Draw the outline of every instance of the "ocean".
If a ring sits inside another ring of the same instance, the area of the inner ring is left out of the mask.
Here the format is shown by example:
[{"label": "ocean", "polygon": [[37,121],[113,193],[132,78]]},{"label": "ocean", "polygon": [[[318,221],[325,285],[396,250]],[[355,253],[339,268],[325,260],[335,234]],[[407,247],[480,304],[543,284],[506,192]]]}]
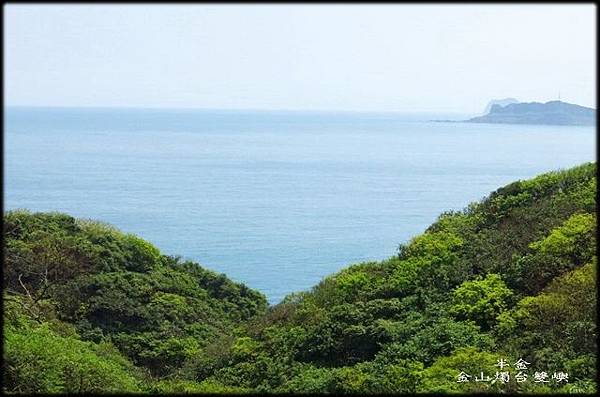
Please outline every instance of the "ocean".
[{"label": "ocean", "polygon": [[449,117],[445,115],[384,113],[80,108],[10,108],[5,108],[4,143],[4,210],[24,208],[34,211],[62,211],[74,216],[105,221],[151,242],[165,254],[181,256],[263,292],[272,304],[290,293],[309,289],[323,278],[353,263],[386,259],[396,254],[398,245],[423,232],[444,211],[461,209],[509,182],[595,160],[595,127],[472,124],[427,121]]}]

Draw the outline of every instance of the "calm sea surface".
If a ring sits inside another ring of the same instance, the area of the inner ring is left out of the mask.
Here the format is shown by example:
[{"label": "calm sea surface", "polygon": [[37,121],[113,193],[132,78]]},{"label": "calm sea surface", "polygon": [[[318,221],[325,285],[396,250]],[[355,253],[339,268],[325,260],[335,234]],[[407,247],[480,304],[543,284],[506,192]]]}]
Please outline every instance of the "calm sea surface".
[{"label": "calm sea surface", "polygon": [[102,220],[149,240],[167,254],[180,255],[264,292],[272,304],[281,300],[287,293],[308,289],[324,277],[352,263],[388,258],[396,253],[397,245],[420,233],[444,210],[460,209],[505,184],[540,173],[595,160],[595,130],[591,127],[524,126],[429,122],[425,116],[386,114],[107,109],[54,109],[10,108],[5,110],[4,189],[5,209],[26,208],[35,211],[61,211],[80,217]]}]

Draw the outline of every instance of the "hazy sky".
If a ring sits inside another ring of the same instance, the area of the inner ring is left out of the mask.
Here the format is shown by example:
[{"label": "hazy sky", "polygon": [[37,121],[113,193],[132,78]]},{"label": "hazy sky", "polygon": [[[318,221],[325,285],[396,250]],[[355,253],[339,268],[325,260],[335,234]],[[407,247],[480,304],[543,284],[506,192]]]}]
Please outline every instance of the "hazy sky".
[{"label": "hazy sky", "polygon": [[489,99],[511,96],[523,101],[544,101],[556,99],[560,90],[562,100],[595,107],[595,101],[595,5],[172,5],[33,5],[5,5],[5,100],[8,105],[194,107],[213,108],[322,109],[390,111],[439,111],[480,112]]}]

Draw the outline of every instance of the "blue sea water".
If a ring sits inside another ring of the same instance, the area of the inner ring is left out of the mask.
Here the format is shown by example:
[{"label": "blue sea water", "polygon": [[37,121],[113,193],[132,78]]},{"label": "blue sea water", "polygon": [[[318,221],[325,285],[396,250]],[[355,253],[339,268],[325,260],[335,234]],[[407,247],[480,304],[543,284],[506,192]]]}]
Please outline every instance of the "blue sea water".
[{"label": "blue sea water", "polygon": [[355,113],[124,109],[9,108],[5,110],[4,159],[4,209],[26,208],[35,211],[61,211],[80,217],[101,220],[149,240],[167,254],[180,255],[264,292],[272,304],[281,300],[286,294],[310,288],[326,276],[350,264],[365,261],[385,259],[395,254],[399,244],[424,231],[442,211],[461,209],[508,182],[595,160],[595,129],[591,127],[567,127],[430,122],[434,115]]}]

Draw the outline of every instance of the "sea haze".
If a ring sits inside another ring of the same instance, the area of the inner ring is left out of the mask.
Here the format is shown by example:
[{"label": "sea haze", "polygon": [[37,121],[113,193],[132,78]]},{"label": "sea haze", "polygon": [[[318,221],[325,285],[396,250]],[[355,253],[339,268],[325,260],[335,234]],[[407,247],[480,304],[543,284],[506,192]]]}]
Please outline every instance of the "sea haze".
[{"label": "sea haze", "polygon": [[107,222],[150,241],[167,254],[183,256],[265,293],[271,303],[278,303],[286,294],[310,288],[324,277],[352,263],[384,259],[396,254],[398,245],[423,232],[443,211],[460,209],[505,184],[541,173],[595,160],[595,128],[431,122],[426,120],[452,118],[448,115],[363,113],[224,111],[129,109],[10,108],[5,109],[4,159],[5,209],[25,208],[35,211],[59,211]]}]

